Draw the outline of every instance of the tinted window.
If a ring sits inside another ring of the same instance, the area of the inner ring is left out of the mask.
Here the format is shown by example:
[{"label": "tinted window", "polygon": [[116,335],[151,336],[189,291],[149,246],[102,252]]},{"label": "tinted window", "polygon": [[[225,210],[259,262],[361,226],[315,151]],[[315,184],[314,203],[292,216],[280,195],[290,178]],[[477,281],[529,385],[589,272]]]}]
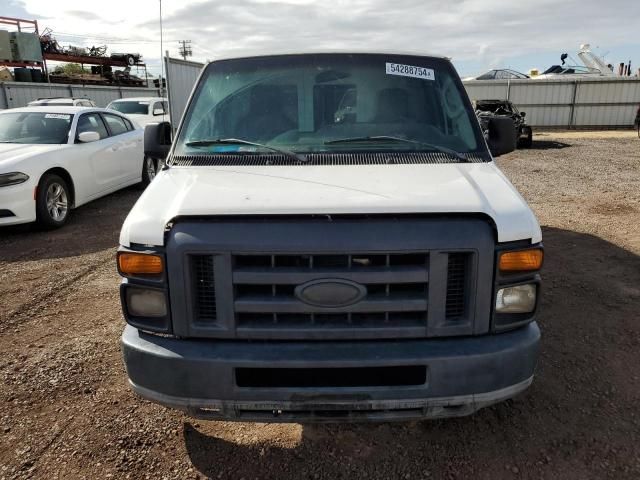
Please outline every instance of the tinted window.
[{"label": "tinted window", "polygon": [[128,132],[127,126],[122,118],[114,115],[108,114],[102,114],[113,136]]},{"label": "tinted window", "polygon": [[105,126],[98,113],[90,113],[81,115],[78,121],[76,138],[80,133],[90,131],[94,131],[99,133],[101,140],[109,136]]},{"label": "tinted window", "polygon": [[478,80],[490,80],[495,79],[496,75],[496,71],[490,71],[475,78]]},{"label": "tinted window", "polygon": [[110,104],[108,108],[112,109],[124,114],[138,114],[147,115],[149,107],[149,102],[145,101],[118,101]]}]

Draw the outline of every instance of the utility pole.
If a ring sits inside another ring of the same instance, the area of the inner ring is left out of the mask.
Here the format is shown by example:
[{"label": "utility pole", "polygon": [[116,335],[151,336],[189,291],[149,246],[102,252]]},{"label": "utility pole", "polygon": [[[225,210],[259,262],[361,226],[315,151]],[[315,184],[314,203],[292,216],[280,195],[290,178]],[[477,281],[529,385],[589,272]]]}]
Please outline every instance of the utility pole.
[{"label": "utility pole", "polygon": [[188,56],[192,56],[191,40],[181,40],[178,42],[180,45],[179,53],[183,58],[185,61]]},{"label": "utility pole", "polygon": [[[159,84],[160,96],[164,97],[165,93],[163,84],[164,74],[164,69],[163,46],[163,36],[162,13],[162,0],[159,0],[159,14],[160,36],[160,49],[161,53],[160,58],[160,71]],[[148,81],[147,84],[148,87]]]}]

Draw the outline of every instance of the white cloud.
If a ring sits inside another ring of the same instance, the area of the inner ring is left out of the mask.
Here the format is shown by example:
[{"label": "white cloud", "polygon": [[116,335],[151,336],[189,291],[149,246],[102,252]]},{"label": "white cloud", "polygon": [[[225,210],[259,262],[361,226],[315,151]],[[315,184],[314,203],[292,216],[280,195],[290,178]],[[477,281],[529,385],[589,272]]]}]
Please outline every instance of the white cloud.
[{"label": "white cloud", "polygon": [[[394,0],[337,0],[333,2],[298,0],[208,0],[191,1],[164,0],[165,48],[177,57],[178,39],[191,39],[195,60],[203,60],[238,54],[288,50],[346,48],[392,50],[418,50],[450,56],[457,60],[479,60],[488,67],[497,65],[506,58],[548,51],[575,51],[580,43],[588,42],[611,50],[617,45],[640,42],[634,35],[640,27],[640,3],[627,0],[610,0],[605,4],[600,0],[542,0],[530,1],[508,0]],[[61,37],[82,44],[99,44],[102,38],[111,40],[112,50],[137,50],[156,65],[159,55],[158,0],[114,0],[88,3],[84,0],[22,0],[23,8],[38,15],[41,28],[48,26],[59,32],[90,35],[92,38]],[[18,0],[11,0],[14,5],[20,6]],[[125,43],[114,43],[115,38]]]}]

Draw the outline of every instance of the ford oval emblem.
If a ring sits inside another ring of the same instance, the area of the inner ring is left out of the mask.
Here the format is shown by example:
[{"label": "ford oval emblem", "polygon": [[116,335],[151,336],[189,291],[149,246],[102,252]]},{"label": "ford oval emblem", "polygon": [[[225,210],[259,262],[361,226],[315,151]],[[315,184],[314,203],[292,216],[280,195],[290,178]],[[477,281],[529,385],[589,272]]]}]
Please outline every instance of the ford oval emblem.
[{"label": "ford oval emblem", "polygon": [[322,279],[308,282],[296,287],[295,291],[295,295],[300,301],[313,306],[329,308],[343,307],[355,304],[364,298],[367,294],[367,290],[365,286],[348,280],[340,279]]}]

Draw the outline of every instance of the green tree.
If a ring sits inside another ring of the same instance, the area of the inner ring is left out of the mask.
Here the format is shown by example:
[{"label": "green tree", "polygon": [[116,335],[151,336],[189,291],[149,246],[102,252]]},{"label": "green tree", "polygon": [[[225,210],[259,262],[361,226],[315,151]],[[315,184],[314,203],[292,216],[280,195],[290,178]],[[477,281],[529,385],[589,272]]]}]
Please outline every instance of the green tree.
[{"label": "green tree", "polygon": [[64,63],[66,64],[57,65],[53,71],[53,74],[60,74],[69,75],[86,73],[90,73],[90,70],[83,68],[81,64],[75,63]]}]

